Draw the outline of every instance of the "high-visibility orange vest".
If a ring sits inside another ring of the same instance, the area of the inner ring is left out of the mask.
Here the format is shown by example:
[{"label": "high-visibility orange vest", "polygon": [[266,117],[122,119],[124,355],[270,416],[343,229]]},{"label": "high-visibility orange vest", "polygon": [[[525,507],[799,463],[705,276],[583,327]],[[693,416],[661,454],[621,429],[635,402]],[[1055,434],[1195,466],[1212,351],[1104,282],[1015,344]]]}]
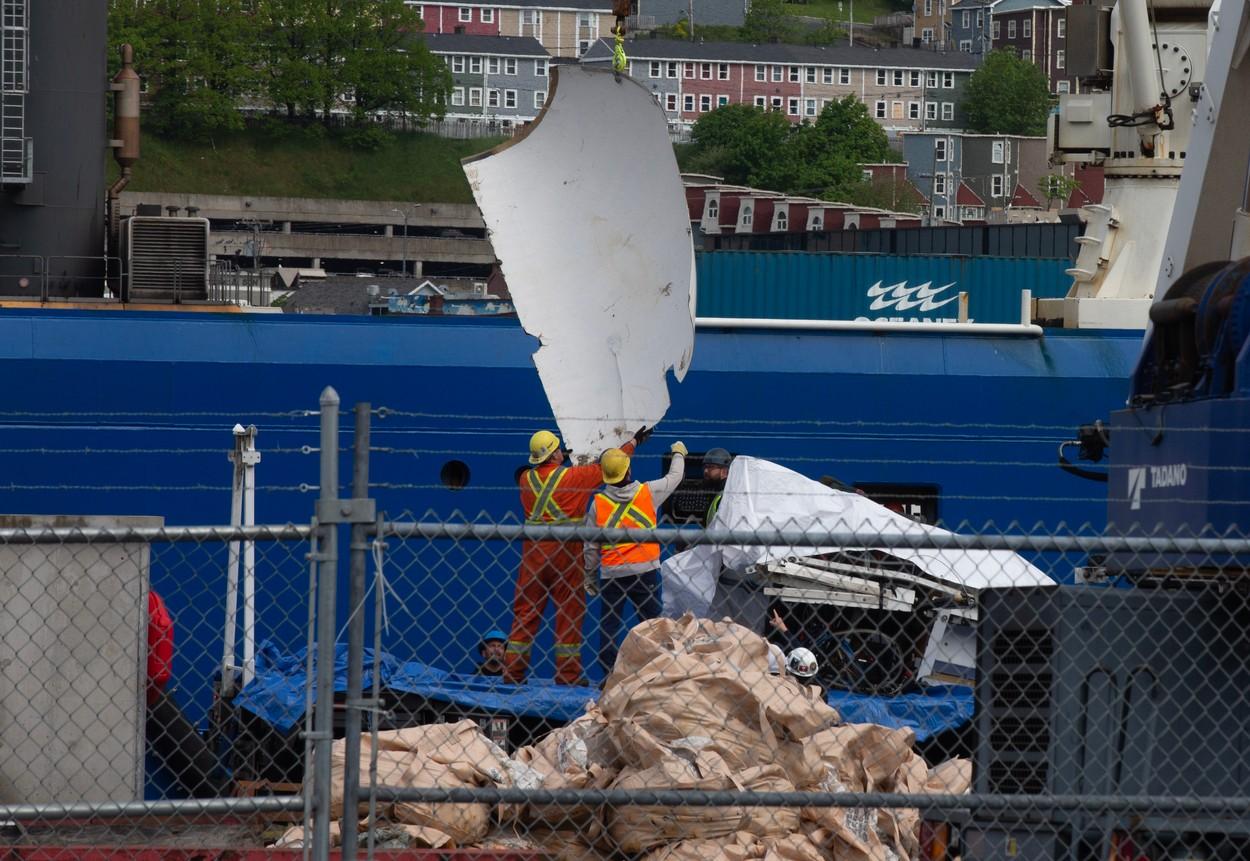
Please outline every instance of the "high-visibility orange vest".
[{"label": "high-visibility orange vest", "polygon": [[526,524],[564,524],[573,522],[573,518],[559,507],[553,496],[568,471],[562,467],[551,471],[545,480],[533,469],[527,471],[526,480],[534,496],[532,507],[525,511]]},{"label": "high-visibility orange vest", "polygon": [[[653,496],[648,485],[642,482],[633,498],[627,502],[621,504],[601,492],[594,497],[595,523],[602,528],[655,528],[657,519]],[[659,543],[639,543],[628,542],[617,544],[605,544],[601,546],[601,566],[607,567],[656,561],[660,559],[661,549]]]}]

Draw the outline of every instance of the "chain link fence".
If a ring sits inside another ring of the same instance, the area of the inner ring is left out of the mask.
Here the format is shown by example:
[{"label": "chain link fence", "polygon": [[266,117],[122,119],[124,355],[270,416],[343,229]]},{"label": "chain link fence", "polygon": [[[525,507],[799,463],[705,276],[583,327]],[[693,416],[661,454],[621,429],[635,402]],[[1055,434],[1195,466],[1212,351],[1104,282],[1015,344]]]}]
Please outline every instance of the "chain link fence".
[{"label": "chain link fence", "polygon": [[[1119,535],[1089,530],[947,530],[923,522],[922,505],[888,505],[753,457],[736,457],[724,483],[680,483],[685,459],[676,445],[662,476],[630,475],[605,488],[595,464],[572,475],[559,497],[531,484],[530,514],[552,500],[564,523],[380,511],[370,494],[389,476],[370,476],[370,405],[342,415],[330,389],[320,403],[319,475],[309,525],[167,527],[157,518],[10,518],[0,523],[0,578],[5,591],[0,819],[14,857],[40,857],[37,851],[207,853],[204,857],[442,857],[462,850],[487,857],[827,861],[1042,859],[1148,861],[1250,857],[1250,737],[1244,718],[1250,675],[1249,541],[1243,534]],[[235,465],[248,464],[255,432],[236,428]]]}]

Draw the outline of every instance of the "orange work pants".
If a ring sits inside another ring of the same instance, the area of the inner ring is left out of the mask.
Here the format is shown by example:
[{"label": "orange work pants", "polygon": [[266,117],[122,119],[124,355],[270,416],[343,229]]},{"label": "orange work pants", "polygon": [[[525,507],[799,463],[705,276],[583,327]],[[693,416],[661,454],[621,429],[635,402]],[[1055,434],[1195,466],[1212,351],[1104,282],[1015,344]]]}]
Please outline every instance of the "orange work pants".
[{"label": "orange work pants", "polygon": [[582,544],[526,541],[523,546],[520,568],[515,592],[513,621],[505,658],[504,680],[516,684],[524,682],[529,666],[532,647],[549,598],[555,602],[555,682],[574,685],[582,677],[581,648],[585,601]]}]

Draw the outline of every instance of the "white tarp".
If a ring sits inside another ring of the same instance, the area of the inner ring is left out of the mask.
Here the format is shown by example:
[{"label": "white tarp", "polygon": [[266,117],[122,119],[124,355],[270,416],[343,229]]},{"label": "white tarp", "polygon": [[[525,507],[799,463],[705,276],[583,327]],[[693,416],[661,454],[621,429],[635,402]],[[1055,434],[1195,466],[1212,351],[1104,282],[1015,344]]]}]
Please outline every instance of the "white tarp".
[{"label": "white tarp", "polygon": [[[748,457],[734,459],[713,527],[752,530],[855,531],[862,534],[951,534],[946,530],[916,522],[858,494],[836,490],[769,461]],[[866,547],[711,546],[703,544],[665,560],[662,571],[665,615],[679,615],[686,610],[704,616],[710,606],[721,566],[740,573],[752,565],[793,557],[802,557]],[[881,552],[909,561],[934,578],[975,591],[990,587],[1053,585],[1052,579],[1013,551],[921,548],[883,548]]]},{"label": "white tarp", "polygon": [[678,382],[685,376],[693,352],[695,291],[694,258],[687,204],[662,108],[644,86],[608,70],[554,65],[547,105],[534,125],[492,152],[465,161],[464,167],[523,327],[542,344],[533,358],[564,441],[575,452],[592,456],[629,438],[640,425],[656,425],[670,406],[665,376],[671,367]]}]

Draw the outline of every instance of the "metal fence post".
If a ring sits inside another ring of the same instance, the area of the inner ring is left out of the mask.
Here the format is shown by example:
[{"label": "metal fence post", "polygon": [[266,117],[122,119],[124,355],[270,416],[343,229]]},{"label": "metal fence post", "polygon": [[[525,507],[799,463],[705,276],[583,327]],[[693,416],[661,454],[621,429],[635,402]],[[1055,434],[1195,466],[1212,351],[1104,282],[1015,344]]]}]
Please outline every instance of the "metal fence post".
[{"label": "metal fence post", "polygon": [[[337,523],[326,523],[319,517],[321,554],[318,582],[316,696],[314,729],[315,749],[313,768],[314,810],[312,856],[315,861],[325,861],[329,854],[331,812],[330,808],[331,752],[333,740],[335,625],[337,562]],[[327,386],[320,396],[320,501],[322,510],[332,508],[338,498],[338,460],[339,446],[338,429],[340,397],[332,387]]]},{"label": "metal fence post", "polygon": [[[346,861],[355,858],[357,845],[358,800],[360,781],[359,770],[362,702],[363,658],[365,629],[364,618],[364,604],[366,592],[366,574],[370,525],[354,517],[351,529],[350,559],[347,688],[346,696],[345,753],[342,829],[342,858]],[[352,495],[354,501],[366,499],[369,494],[369,459],[371,404],[366,402],[356,404],[353,456]]]}]

